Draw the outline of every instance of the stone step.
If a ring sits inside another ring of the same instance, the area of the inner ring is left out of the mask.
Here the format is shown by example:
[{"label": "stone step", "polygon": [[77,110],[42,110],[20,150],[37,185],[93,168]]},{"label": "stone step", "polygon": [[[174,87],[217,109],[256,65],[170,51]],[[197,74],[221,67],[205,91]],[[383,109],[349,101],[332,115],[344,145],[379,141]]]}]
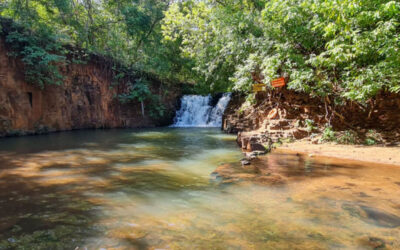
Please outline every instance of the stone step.
[{"label": "stone step", "polygon": [[296,120],[286,119],[282,119],[278,120],[264,120],[264,122],[262,123],[266,124],[277,125],[284,126],[288,126],[290,124],[294,124]]},{"label": "stone step", "polygon": [[292,126],[282,126],[278,125],[272,126],[274,125],[269,125],[267,128],[267,130],[289,130],[293,128]]},{"label": "stone step", "polygon": [[269,135],[278,135],[278,136],[286,134],[283,132],[279,132],[275,131],[273,132],[265,132]]}]

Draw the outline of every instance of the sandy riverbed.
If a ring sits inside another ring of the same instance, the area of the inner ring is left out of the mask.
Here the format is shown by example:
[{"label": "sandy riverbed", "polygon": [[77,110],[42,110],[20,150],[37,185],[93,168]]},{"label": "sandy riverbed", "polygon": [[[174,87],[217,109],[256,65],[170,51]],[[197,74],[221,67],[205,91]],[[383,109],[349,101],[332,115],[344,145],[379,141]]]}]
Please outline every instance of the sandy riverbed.
[{"label": "sandy riverbed", "polygon": [[306,154],[317,157],[332,157],[350,160],[369,162],[374,163],[396,165],[400,166],[400,146],[389,147],[379,146],[346,145],[328,144],[313,144],[308,141],[299,141],[292,143],[286,143],[274,150],[281,152],[296,152],[302,154]]}]

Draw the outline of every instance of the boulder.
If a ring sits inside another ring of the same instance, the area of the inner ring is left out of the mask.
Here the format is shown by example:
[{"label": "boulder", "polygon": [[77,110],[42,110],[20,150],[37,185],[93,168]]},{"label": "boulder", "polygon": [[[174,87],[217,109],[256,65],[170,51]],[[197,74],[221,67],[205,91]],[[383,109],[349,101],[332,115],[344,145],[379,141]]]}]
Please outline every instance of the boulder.
[{"label": "boulder", "polygon": [[293,131],[293,134],[292,132],[294,138],[297,139],[302,139],[308,136],[308,132],[306,130],[300,129],[296,129],[297,130]]},{"label": "boulder", "polygon": [[239,146],[243,149],[251,152],[256,151],[260,154],[264,154],[270,151],[270,150],[272,143],[271,139],[268,136],[264,134],[251,134],[239,133],[238,135],[237,142]]},{"label": "boulder", "polygon": [[384,249],[385,247],[385,242],[384,240],[377,237],[376,237],[367,236],[363,237],[358,240],[359,244],[363,246],[364,247],[375,249]]},{"label": "boulder", "polygon": [[265,147],[263,147],[265,146],[259,143],[250,143],[249,145],[251,146],[247,148],[249,149],[247,150],[254,151],[258,151],[265,152],[267,151]]},{"label": "boulder", "polygon": [[241,159],[241,164],[244,165],[250,165],[251,164],[249,160],[245,159],[243,159],[242,161]]}]

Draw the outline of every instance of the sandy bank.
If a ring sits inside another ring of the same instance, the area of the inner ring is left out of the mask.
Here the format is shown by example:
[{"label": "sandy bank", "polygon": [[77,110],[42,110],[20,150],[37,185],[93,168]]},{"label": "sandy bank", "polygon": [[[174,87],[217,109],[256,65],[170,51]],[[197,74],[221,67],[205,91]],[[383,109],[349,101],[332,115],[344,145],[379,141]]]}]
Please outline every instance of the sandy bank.
[{"label": "sandy bank", "polygon": [[374,163],[396,165],[400,166],[400,146],[389,147],[377,146],[348,145],[326,144],[313,144],[308,141],[296,141],[298,142],[284,144],[276,149],[274,149],[278,152],[299,152],[297,153],[312,155],[317,157],[319,156],[340,158],[343,159],[360,161]]}]

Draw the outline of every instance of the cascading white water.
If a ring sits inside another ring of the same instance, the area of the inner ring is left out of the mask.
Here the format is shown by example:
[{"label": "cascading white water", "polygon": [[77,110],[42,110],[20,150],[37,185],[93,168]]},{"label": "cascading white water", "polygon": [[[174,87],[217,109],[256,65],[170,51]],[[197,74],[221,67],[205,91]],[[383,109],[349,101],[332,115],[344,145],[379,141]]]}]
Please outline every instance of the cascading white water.
[{"label": "cascading white water", "polygon": [[211,101],[211,96],[187,95],[182,97],[180,110],[177,111],[172,127],[221,127],[222,123],[222,117],[226,107],[230,100],[230,93],[225,93],[214,107],[210,105]]}]

